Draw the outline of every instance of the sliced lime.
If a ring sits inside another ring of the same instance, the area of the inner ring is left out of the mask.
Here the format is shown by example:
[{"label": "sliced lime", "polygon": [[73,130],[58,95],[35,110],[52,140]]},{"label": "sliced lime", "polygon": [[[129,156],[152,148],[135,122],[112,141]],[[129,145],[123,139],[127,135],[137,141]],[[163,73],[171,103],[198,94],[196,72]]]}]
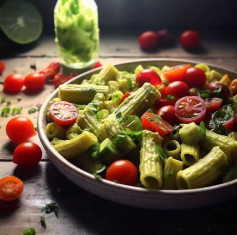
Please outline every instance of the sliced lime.
[{"label": "sliced lime", "polygon": [[17,43],[22,44],[27,44],[36,41],[40,37],[42,30],[43,26],[41,14],[38,10],[33,4],[28,1],[22,0],[9,0],[4,3],[0,9],[0,27],[7,37],[11,40]]}]

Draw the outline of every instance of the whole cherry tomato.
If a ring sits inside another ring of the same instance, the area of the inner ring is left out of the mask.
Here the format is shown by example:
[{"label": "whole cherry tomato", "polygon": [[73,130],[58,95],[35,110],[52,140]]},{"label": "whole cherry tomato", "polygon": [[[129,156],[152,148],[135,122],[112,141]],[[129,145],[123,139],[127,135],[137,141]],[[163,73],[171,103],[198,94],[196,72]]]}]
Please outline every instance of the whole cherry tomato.
[{"label": "whole cherry tomato", "polygon": [[164,75],[166,79],[170,81],[170,82],[177,81],[182,81],[183,79],[183,77],[187,69],[191,67],[191,65],[189,64],[181,64],[183,65],[179,65],[173,66],[163,72]]},{"label": "whole cherry tomato", "polygon": [[0,76],[2,74],[5,69],[5,67],[6,67],[4,62],[2,61],[0,61]]},{"label": "whole cherry tomato", "polygon": [[6,128],[6,133],[7,135],[11,140],[12,141],[17,143],[26,141],[27,140],[37,134],[35,130],[34,126],[31,120],[25,117],[17,117],[13,118],[7,123]]},{"label": "whole cherry tomato", "polygon": [[140,88],[144,83],[146,83],[147,82],[155,86],[158,85],[162,84],[162,81],[160,77],[154,70],[149,69],[145,69],[141,71],[136,77],[136,83],[138,83]]},{"label": "whole cherry tomato", "polygon": [[187,49],[194,49],[198,47],[199,47],[200,43],[200,36],[198,32],[194,30],[187,30],[185,31],[180,34],[180,38],[179,39],[182,46]]},{"label": "whole cherry tomato", "polygon": [[157,33],[152,31],[147,31],[143,32],[143,33],[139,35],[138,40],[140,47],[144,50],[150,50],[155,49],[158,45],[159,37]]},{"label": "whole cherry tomato", "polygon": [[112,181],[122,184],[124,184],[134,186],[136,185],[137,180],[138,176],[138,172],[137,168],[131,161],[127,160],[117,160],[110,165],[106,173],[105,179]]},{"label": "whole cherry tomato", "polygon": [[175,114],[175,111],[174,106],[170,105],[165,105],[167,106],[164,106],[158,109],[157,114],[170,124],[173,125],[177,124],[178,122],[178,120]]},{"label": "whole cherry tomato", "polygon": [[45,76],[43,74],[37,73],[31,73],[27,75],[24,80],[24,84],[26,88],[26,90],[31,91],[38,91],[43,89],[45,84]]},{"label": "whole cherry tomato", "polygon": [[37,144],[29,142],[25,142],[20,144],[15,148],[13,156],[13,162],[19,165],[20,166],[28,167],[32,167],[38,164],[42,157],[42,153],[41,149]]},{"label": "whole cherry tomato", "polygon": [[5,78],[3,86],[5,91],[15,93],[20,92],[24,84],[24,79],[21,75],[16,73],[11,73],[13,74],[10,74]]},{"label": "whole cherry tomato", "polygon": [[212,98],[213,97],[218,97],[224,99],[222,100],[227,100],[229,98],[230,94],[230,90],[228,86],[222,83],[218,82],[212,82],[210,83],[206,86],[207,91],[208,90],[210,90]]},{"label": "whole cherry tomato", "polygon": [[188,85],[184,82],[180,81],[176,81],[171,83],[166,87],[165,92],[166,96],[171,95],[169,96],[174,96],[176,98],[181,98],[181,97],[189,95],[189,89]]},{"label": "whole cherry tomato", "polygon": [[201,88],[205,87],[206,83],[207,80],[206,75],[203,70],[199,69],[200,68],[190,67],[192,68],[188,68],[184,74],[183,81],[187,83],[190,88],[193,87]]}]

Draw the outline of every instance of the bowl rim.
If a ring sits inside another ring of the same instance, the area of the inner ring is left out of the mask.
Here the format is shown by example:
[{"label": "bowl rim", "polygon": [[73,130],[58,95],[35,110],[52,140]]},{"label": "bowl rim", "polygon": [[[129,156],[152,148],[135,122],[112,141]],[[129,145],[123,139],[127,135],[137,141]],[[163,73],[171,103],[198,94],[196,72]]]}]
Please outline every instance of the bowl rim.
[{"label": "bowl rim", "polygon": [[[147,193],[157,195],[164,194],[175,195],[179,195],[183,194],[188,195],[218,190],[218,189],[231,187],[237,184],[237,179],[227,182],[215,185],[208,186],[200,188],[192,189],[168,190],[170,189],[156,189],[152,190],[136,186],[132,186],[121,184],[103,179],[97,179],[91,174],[81,169],[70,162],[62,156],[51,146],[49,141],[45,133],[44,124],[46,110],[48,106],[49,101],[57,95],[58,91],[57,87],[44,102],[39,110],[37,122],[38,128],[38,134],[41,142],[46,151],[50,151],[49,157],[51,161],[53,155],[59,163],[64,165],[68,170],[73,171],[83,177],[85,177],[92,181],[108,186],[112,188],[120,189],[124,189],[132,192],[141,193]],[[136,59],[125,62],[113,64],[116,68],[118,66],[128,65],[136,63],[146,63],[150,62],[151,64],[157,62],[163,62],[184,63],[192,64],[192,65],[201,63],[210,66],[211,68],[225,71],[229,73],[237,75],[237,72],[225,68],[220,66],[208,63],[204,63],[197,60],[188,60],[176,58],[148,58],[144,59]],[[70,84],[75,81],[80,80],[87,75],[99,72],[103,67],[93,69],[76,76],[63,84]]]}]

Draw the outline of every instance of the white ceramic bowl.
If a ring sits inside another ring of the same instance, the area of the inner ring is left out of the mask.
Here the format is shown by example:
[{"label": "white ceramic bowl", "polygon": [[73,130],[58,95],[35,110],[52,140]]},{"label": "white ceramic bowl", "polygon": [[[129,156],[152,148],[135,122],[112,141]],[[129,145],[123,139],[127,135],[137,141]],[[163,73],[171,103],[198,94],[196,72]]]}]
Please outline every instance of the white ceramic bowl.
[{"label": "white ceramic bowl", "polygon": [[[57,152],[51,145],[45,134],[46,120],[45,120],[48,104],[51,99],[57,96],[57,88],[48,98],[41,107],[38,118],[38,133],[43,146],[46,150],[51,161],[63,174],[78,186],[100,197],[119,203],[142,208],[159,209],[185,209],[202,207],[219,203],[234,198],[237,194],[237,180],[217,185],[198,189],[184,190],[149,190],[142,188],[124,185],[112,182],[102,179],[96,179],[93,175],[86,172],[77,167],[68,161]],[[154,65],[160,67],[165,65],[172,66],[180,64],[197,64],[198,62],[168,59],[148,59],[144,60],[140,60],[114,65],[120,70],[134,69],[137,65],[142,64],[143,66]],[[68,81],[67,84],[74,83],[79,83],[84,79],[89,79],[91,75],[100,71],[100,68],[86,72]],[[219,71],[224,74],[227,73],[233,78],[237,78],[237,74],[231,71],[215,66],[209,65],[210,67]]]}]

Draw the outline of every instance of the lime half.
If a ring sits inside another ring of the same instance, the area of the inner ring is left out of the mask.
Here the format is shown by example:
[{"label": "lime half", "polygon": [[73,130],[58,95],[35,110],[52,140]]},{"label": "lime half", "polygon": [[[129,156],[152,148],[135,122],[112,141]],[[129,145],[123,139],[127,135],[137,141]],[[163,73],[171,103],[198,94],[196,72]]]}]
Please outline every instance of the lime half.
[{"label": "lime half", "polygon": [[17,43],[22,44],[27,44],[36,41],[40,37],[42,30],[43,26],[41,14],[38,10],[31,2],[23,0],[9,0],[4,3],[0,9],[0,27],[1,29],[9,39]]}]

